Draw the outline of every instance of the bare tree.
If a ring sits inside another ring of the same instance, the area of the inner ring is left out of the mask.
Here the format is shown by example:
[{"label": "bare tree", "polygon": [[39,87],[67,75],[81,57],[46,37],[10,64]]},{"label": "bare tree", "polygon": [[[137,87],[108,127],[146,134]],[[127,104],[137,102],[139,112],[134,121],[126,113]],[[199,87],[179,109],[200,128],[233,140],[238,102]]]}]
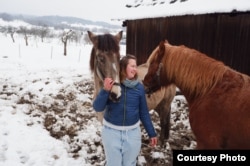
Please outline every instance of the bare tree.
[{"label": "bare tree", "polygon": [[24,35],[24,39],[27,47],[28,45],[28,29],[25,27],[23,26],[22,25],[18,31],[20,33]]},{"label": "bare tree", "polygon": [[84,39],[84,43],[89,44],[91,44],[91,42],[87,33],[85,35],[84,33],[83,41]]},{"label": "bare tree", "polygon": [[61,39],[64,45],[64,56],[68,55],[67,54],[67,44],[68,40],[71,36],[73,31],[71,30],[67,31],[69,32],[64,33]]},{"label": "bare tree", "polygon": [[16,31],[16,29],[12,27],[9,26],[7,31],[9,32],[7,33],[10,33],[11,38],[13,42],[14,43],[15,43],[14,34]]},{"label": "bare tree", "polygon": [[79,44],[81,41],[81,37],[82,33],[79,31],[74,31],[71,36],[71,41],[76,42],[74,43]]},{"label": "bare tree", "polygon": [[49,30],[47,26],[42,26],[42,27],[39,32],[40,32],[41,41],[43,42],[45,37],[48,35],[49,31]]},{"label": "bare tree", "polygon": [[24,35],[24,37],[26,45],[27,47],[28,45],[28,37],[26,32]]}]

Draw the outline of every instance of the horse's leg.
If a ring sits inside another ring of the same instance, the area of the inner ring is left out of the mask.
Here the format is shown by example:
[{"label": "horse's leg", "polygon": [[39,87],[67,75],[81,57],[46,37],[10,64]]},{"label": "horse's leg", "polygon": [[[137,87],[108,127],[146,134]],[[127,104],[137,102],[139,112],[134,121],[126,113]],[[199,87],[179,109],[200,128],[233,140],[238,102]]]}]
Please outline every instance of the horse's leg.
[{"label": "horse's leg", "polygon": [[169,137],[170,128],[171,108],[171,104],[173,100],[176,93],[176,87],[175,85],[171,85],[165,88],[165,92],[164,96],[162,100],[155,109],[157,112],[160,118],[160,123],[161,129],[159,143],[160,141],[160,145],[163,145],[164,141],[168,139]]},{"label": "horse's leg", "polygon": [[[101,84],[103,84],[101,80],[96,76],[94,77],[94,81],[95,85],[94,83],[95,89],[93,99],[95,99],[103,85]],[[103,118],[104,114],[103,112],[96,112],[97,116],[97,120],[101,122],[102,123],[103,122]]]},{"label": "horse's leg", "polygon": [[165,102],[164,101],[163,99],[159,104],[155,109],[155,110],[158,114],[160,118],[160,124],[161,128],[159,142],[160,145],[163,145],[164,141],[169,138],[170,122],[170,118],[171,106],[167,106]]}]

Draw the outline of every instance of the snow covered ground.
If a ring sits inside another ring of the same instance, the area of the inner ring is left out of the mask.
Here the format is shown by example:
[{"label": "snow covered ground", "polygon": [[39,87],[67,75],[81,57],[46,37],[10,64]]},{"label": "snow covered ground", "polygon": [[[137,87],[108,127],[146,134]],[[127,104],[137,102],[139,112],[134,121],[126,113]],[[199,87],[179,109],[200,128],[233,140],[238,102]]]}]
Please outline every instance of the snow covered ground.
[{"label": "snow covered ground", "polygon": [[[89,70],[89,56],[92,45],[81,45],[73,43],[69,43],[67,56],[63,56],[63,46],[59,39],[47,40],[43,43],[38,40],[31,40],[29,46],[25,46],[24,38],[19,37],[14,44],[9,36],[0,34],[0,143],[0,166],[79,166],[104,165],[105,159],[100,135],[101,125],[97,120],[91,105],[93,92],[93,83],[91,74]],[[154,150],[147,146],[147,138],[143,137],[143,147],[138,161],[138,165],[170,165],[171,161],[171,149],[193,149],[195,146],[195,142],[189,126],[186,102],[184,96],[176,96],[172,105],[172,114],[170,138],[163,147],[157,146]],[[151,113],[157,130],[160,130],[157,114],[151,109]],[[121,45],[121,53],[125,54],[125,46]]]}]

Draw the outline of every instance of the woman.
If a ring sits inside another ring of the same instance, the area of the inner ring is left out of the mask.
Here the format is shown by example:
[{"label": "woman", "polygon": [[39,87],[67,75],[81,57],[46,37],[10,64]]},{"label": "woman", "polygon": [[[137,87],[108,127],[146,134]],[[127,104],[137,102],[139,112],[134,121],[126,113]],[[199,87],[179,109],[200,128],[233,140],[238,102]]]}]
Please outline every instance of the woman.
[{"label": "woman", "polygon": [[105,110],[104,114],[102,134],[102,139],[104,147],[106,158],[106,166],[135,166],[141,147],[141,136],[140,121],[141,121],[148,134],[150,138],[151,145],[154,146],[157,144],[157,139],[155,130],[152,123],[146,101],[144,88],[137,78],[137,68],[136,57],[131,55],[127,55],[122,58],[120,62],[120,75],[122,91],[122,95],[119,102],[112,102],[109,98],[109,93],[111,89],[114,82],[111,78],[105,78],[104,82],[104,86],[97,96],[93,103],[94,108],[98,113]]}]

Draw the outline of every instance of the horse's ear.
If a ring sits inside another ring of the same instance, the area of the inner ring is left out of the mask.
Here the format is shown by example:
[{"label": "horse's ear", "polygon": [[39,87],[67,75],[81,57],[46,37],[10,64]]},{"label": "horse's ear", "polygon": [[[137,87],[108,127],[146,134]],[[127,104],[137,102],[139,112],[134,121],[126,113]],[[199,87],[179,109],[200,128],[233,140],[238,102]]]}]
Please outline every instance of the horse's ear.
[{"label": "horse's ear", "polygon": [[159,54],[158,56],[161,60],[165,52],[165,41],[161,41],[159,45]]},{"label": "horse's ear", "polygon": [[96,35],[90,31],[87,31],[88,33],[89,38],[93,45],[94,43],[95,45],[95,39]]},{"label": "horse's ear", "polygon": [[123,31],[118,32],[115,36],[115,38],[116,38],[119,43],[122,38],[122,35]]}]

